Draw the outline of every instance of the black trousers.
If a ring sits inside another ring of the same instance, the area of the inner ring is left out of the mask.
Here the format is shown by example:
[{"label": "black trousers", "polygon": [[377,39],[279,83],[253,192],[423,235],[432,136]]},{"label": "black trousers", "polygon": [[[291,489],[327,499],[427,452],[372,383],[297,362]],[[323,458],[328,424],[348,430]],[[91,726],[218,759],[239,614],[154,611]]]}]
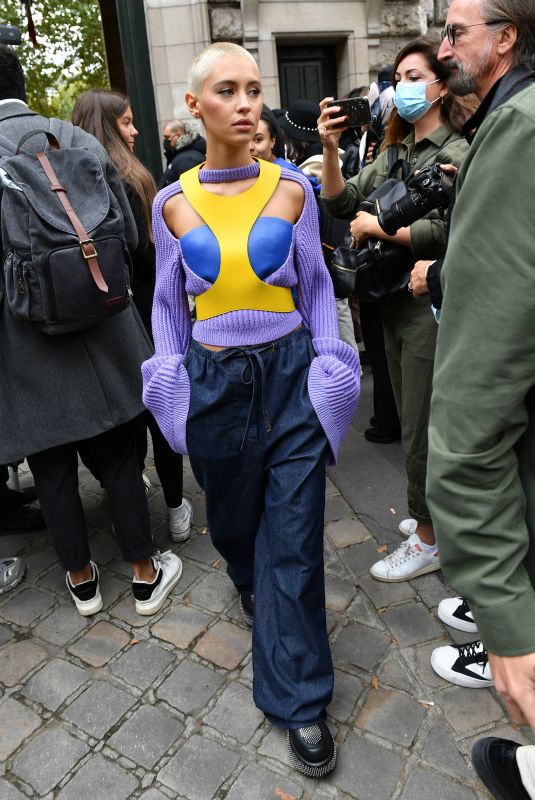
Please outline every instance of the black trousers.
[{"label": "black trousers", "polygon": [[153,415],[148,410],[135,419],[139,469],[143,471],[147,452],[147,428],[150,430],[152,440],[155,468],[160,480],[167,508],[176,508],[181,505],[183,498],[183,456],[174,452],[163,435]]},{"label": "black trousers", "polygon": [[385,350],[383,325],[379,303],[360,302],[360,316],[362,335],[366,351],[369,358],[373,379],[373,408],[375,426],[381,428],[395,432],[400,430],[400,422],[394,396]]},{"label": "black trousers", "polygon": [[16,508],[17,507],[10,494],[7,484],[9,477],[8,468],[4,465],[0,465],[0,518]]},{"label": "black trousers", "polygon": [[123,560],[132,563],[152,555],[155,550],[153,545],[145,490],[139,469],[135,437],[134,420],[89,439],[57,446],[32,455],[27,459],[34,478],[42,512],[48,528],[52,535],[58,557],[63,568],[70,571],[80,570],[90,562],[90,556],[86,523],[78,487],[78,456],[95,465],[100,480],[108,495],[111,515]]}]

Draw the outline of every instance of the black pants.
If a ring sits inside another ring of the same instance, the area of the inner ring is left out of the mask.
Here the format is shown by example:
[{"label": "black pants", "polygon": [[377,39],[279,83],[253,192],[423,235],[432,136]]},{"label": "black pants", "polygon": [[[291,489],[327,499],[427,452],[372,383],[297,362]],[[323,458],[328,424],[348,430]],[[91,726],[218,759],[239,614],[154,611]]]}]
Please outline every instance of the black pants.
[{"label": "black pants", "polygon": [[123,559],[132,563],[152,555],[154,551],[144,485],[139,470],[133,421],[92,438],[47,449],[28,457],[28,462],[34,477],[42,512],[48,528],[52,535],[57,554],[63,568],[70,571],[80,570],[88,564],[90,559],[86,524],[81,500],[78,489],[78,454],[96,467],[99,477],[108,495],[111,515]]},{"label": "black pants", "polygon": [[143,472],[147,450],[147,427],[151,434],[155,467],[160,480],[167,508],[176,508],[181,505],[183,498],[183,456],[174,452],[163,435],[151,412],[147,411],[135,419],[139,468]]},{"label": "black pants", "polygon": [[383,325],[379,303],[360,302],[360,316],[362,335],[366,351],[369,358],[373,379],[373,408],[375,426],[381,428],[395,432],[400,430],[400,423],[394,396],[385,350]]},{"label": "black pants", "polygon": [[7,515],[11,511],[15,510],[17,507],[11,496],[10,492],[7,485],[7,482],[9,478],[8,468],[4,465],[0,465],[0,517]]}]

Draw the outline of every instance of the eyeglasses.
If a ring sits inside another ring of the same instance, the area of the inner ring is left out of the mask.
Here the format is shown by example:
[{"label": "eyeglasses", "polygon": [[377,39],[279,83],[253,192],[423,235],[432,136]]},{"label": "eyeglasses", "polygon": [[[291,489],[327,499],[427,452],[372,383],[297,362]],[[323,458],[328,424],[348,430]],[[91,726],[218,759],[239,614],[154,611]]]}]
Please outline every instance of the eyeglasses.
[{"label": "eyeglasses", "polygon": [[447,37],[449,44],[453,47],[455,44],[457,34],[462,31],[468,28],[481,26],[486,25],[484,26],[508,22],[502,19],[500,20],[495,20],[469,25],[458,25],[450,24],[446,25],[445,29],[441,31],[441,39],[443,40]]}]

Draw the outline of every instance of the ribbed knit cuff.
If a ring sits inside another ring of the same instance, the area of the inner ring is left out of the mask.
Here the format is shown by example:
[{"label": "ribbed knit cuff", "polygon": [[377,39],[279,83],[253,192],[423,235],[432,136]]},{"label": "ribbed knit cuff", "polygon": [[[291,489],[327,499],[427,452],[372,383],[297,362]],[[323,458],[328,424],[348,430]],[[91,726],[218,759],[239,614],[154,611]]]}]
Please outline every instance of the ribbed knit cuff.
[{"label": "ribbed knit cuff", "polygon": [[176,452],[187,455],[186,438],[186,425],[189,408],[190,396],[190,386],[189,377],[183,363],[184,355],[175,355],[170,357],[155,356],[142,364],[143,384],[143,402],[156,419],[163,434],[172,449]]}]

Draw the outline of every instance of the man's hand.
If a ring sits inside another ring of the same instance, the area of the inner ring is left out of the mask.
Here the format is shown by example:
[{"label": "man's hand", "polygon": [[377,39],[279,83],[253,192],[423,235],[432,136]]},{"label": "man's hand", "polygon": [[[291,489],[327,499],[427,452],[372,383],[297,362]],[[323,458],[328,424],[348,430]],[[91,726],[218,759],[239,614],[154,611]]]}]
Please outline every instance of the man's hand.
[{"label": "man's hand", "polygon": [[503,698],[514,723],[521,725],[528,724],[535,734],[535,653],[523,656],[513,657],[507,657],[499,656],[489,653],[489,662],[496,689]]},{"label": "man's hand", "polygon": [[411,273],[409,285],[414,296],[421,296],[429,292],[426,279],[427,271],[430,265],[434,263],[434,261],[426,260],[418,260],[415,264]]}]

